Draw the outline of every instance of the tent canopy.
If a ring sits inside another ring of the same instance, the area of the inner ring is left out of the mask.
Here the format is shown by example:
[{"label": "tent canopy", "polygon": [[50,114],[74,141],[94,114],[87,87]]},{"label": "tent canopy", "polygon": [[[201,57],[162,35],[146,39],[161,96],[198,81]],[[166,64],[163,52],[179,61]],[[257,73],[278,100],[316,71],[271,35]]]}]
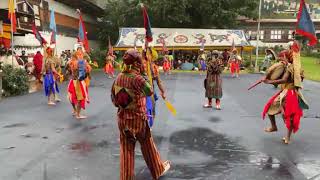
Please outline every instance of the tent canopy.
[{"label": "tent canopy", "polygon": [[[152,28],[153,37],[153,41],[149,45],[154,47],[157,49],[161,49],[163,45],[161,43],[165,42],[165,46],[169,49],[196,50],[200,49],[203,43],[205,49],[218,49],[229,48],[233,45],[238,48],[243,48],[244,50],[248,50],[253,48],[247,40],[243,31],[241,30],[219,29],[184,29],[162,28]],[[144,46],[145,36],[145,28],[120,28],[120,36],[114,50],[125,50],[136,46],[138,48]]]}]

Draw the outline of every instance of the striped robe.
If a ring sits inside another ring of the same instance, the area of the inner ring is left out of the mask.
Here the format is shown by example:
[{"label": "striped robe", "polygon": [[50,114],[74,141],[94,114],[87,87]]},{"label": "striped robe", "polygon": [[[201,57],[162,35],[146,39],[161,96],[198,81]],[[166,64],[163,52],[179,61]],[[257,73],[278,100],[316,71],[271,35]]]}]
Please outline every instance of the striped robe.
[{"label": "striped robe", "polygon": [[111,94],[112,101],[117,108],[118,106],[118,125],[120,133],[120,180],[134,180],[135,178],[134,174],[135,146],[137,140],[141,145],[141,150],[146,163],[154,179],[158,179],[164,171],[164,165],[160,158],[160,155],[155,145],[147,122],[146,109],[146,96],[152,95],[152,89],[150,85],[141,75],[130,73],[120,73],[116,79],[112,87]]},{"label": "striped robe", "polygon": [[220,76],[223,70],[223,62],[220,60],[212,60],[207,63],[207,76],[205,86],[206,91],[205,94],[206,97],[209,98],[219,99],[222,98],[223,93],[222,92],[222,80]]}]

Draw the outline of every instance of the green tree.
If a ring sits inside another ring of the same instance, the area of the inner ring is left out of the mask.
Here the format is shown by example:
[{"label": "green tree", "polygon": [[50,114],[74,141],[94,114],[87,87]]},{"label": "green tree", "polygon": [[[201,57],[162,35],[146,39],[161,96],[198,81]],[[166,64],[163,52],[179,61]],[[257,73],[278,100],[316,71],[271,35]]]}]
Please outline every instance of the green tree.
[{"label": "green tree", "polygon": [[148,12],[152,23],[152,27],[175,28],[179,27],[182,28],[237,28],[236,20],[238,16],[244,16],[250,18],[256,18],[258,2],[257,0],[108,0],[108,2],[101,20],[100,25],[99,37],[104,47],[107,47],[107,41],[109,35],[114,43],[115,43],[119,35],[119,28],[124,27],[143,27],[143,20],[140,3],[144,3],[148,8]]}]

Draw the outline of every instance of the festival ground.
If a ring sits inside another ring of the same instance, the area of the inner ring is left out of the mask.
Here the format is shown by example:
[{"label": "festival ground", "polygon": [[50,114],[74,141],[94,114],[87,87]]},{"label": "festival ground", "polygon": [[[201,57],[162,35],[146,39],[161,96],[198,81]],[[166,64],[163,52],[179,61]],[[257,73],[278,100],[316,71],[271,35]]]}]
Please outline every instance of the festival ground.
[{"label": "festival ground", "polygon": [[[261,75],[242,75],[240,81],[223,75],[223,82],[224,96],[222,100],[222,111],[201,108],[204,102],[203,76],[187,73],[163,77],[168,93],[168,98],[175,106],[178,112],[177,117],[172,117],[165,108],[164,103],[160,100],[158,104],[159,114],[153,130],[154,137],[163,158],[171,160],[173,167],[162,180],[291,180],[320,179],[319,128],[320,84],[309,81],[304,82],[304,93],[310,104],[311,109],[305,112],[305,117],[302,121],[300,130],[289,146],[282,143],[281,139],[285,132],[285,128],[280,117],[278,120],[279,132],[267,135],[262,129],[270,124],[261,120],[261,112],[264,104],[271,95],[276,91],[272,86],[262,85],[248,93],[247,88]],[[113,106],[110,99],[110,89],[112,81],[100,73],[95,72],[90,90],[91,102],[86,112],[90,119],[78,123],[71,115],[71,108],[66,98],[65,84],[62,88],[62,102],[55,107],[47,107],[46,100],[42,92],[3,100],[0,104],[0,134],[2,141],[0,141],[0,180],[9,180],[114,180],[119,179],[119,151],[118,130],[116,120],[116,110]],[[140,150],[136,148],[136,166],[137,180],[147,180],[151,179],[142,157]]]}]

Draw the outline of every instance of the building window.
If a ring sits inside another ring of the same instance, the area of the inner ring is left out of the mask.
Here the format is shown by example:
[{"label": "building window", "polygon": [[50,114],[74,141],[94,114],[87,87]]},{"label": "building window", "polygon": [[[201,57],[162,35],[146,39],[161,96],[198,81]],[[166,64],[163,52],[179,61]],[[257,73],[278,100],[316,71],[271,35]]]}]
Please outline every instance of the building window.
[{"label": "building window", "polygon": [[251,34],[252,32],[251,31],[247,31],[246,34],[246,38],[249,40],[251,38]]},{"label": "building window", "polygon": [[39,10],[39,6],[35,5],[33,5],[34,13],[36,15],[40,15]]},{"label": "building window", "polygon": [[23,3],[23,12],[28,12],[28,7],[26,3]]},{"label": "building window", "polygon": [[289,40],[293,39],[293,33],[294,31],[293,30],[289,30],[288,33],[288,38]]},{"label": "building window", "polygon": [[26,24],[28,21],[28,17],[24,17],[23,20]]},{"label": "building window", "polygon": [[41,21],[39,19],[35,19],[35,24],[38,28],[39,27],[41,26]]},{"label": "building window", "polygon": [[283,31],[281,30],[271,30],[271,34],[270,39],[273,40],[278,40],[282,39]]},{"label": "building window", "polygon": [[261,30],[260,33],[260,38],[258,39],[263,40],[264,38],[264,30]]}]

